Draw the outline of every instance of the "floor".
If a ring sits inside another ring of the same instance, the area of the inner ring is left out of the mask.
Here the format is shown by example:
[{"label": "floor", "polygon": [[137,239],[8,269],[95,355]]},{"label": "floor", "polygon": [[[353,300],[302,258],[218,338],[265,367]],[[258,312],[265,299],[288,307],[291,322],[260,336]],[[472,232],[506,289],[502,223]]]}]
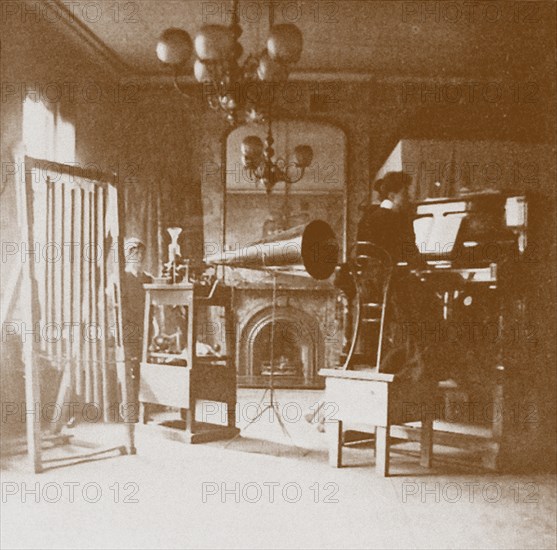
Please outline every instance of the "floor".
[{"label": "floor", "polygon": [[[436,446],[434,466],[429,472],[419,467],[415,444],[405,444],[392,454],[393,477],[383,479],[375,476],[371,448],[346,449],[346,468],[335,470],[327,465],[326,436],[305,420],[303,413],[320,400],[320,391],[277,391],[278,402],[288,434],[284,433],[275,417],[266,412],[259,420],[242,431],[242,436],[234,441],[187,445],[164,438],[156,427],[142,427],[137,434],[138,455],[122,457],[116,452],[97,455],[95,460],[50,469],[37,476],[29,474],[25,456],[4,457],[1,463],[2,501],[0,547],[7,548],[409,548],[556,548],[556,485],[554,475],[511,476],[479,472],[472,458]],[[125,443],[123,425],[83,424],[74,429],[73,444],[45,452],[45,459],[80,456]],[[239,426],[243,428],[256,413],[263,391],[243,389],[239,391]]]}]

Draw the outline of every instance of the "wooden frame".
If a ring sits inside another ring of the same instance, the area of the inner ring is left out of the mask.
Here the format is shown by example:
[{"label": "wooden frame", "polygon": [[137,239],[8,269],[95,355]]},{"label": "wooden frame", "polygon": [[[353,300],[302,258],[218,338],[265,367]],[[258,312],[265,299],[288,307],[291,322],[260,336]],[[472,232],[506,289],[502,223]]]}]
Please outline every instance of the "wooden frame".
[{"label": "wooden frame", "polygon": [[[145,284],[146,295],[145,306],[143,349],[141,367],[139,400],[141,406],[140,423],[149,424],[147,406],[152,403],[183,409],[185,413],[185,432],[169,429],[164,426],[156,426],[172,439],[178,439],[187,443],[199,443],[235,437],[240,431],[236,426],[236,386],[235,343],[231,337],[232,316],[230,310],[231,295],[228,288],[220,287],[216,281],[208,296],[203,295],[195,285],[190,283],[170,284]],[[151,361],[149,348],[152,305],[172,306],[179,305],[187,308],[186,332],[188,352],[186,356],[187,365],[157,364]],[[223,308],[226,326],[225,338],[226,354],[222,356],[213,356],[201,357],[197,355],[197,322],[199,315],[198,310],[208,306]],[[227,405],[227,414],[226,425],[215,424],[208,421],[195,421],[196,402],[201,400],[219,402]]]},{"label": "wooden frame", "polygon": [[[104,200],[106,190],[111,186],[115,189],[118,217],[112,228],[112,235],[116,238],[119,256],[117,270],[121,267],[123,259],[122,231],[119,225],[123,220],[123,207],[119,189],[114,184],[116,175],[96,173],[53,162],[25,157],[22,161],[24,168],[20,188],[22,239],[32,251],[41,240],[36,233],[34,201],[33,177],[37,170],[70,178],[58,186],[47,176],[45,181],[46,213],[46,233],[42,237],[55,244],[58,239],[63,243],[78,237],[78,244],[89,240],[89,244],[104,244],[106,211]],[[63,251],[59,274],[53,273],[54,267],[49,265],[45,271],[45,313],[47,322],[73,325],[78,321],[79,328],[90,316],[82,317],[82,306],[88,312],[94,309],[93,322],[103,320],[103,330],[107,333],[105,309],[105,286],[99,287],[97,283],[106,284],[106,272],[102,264],[108,260],[102,256],[91,263],[92,278],[87,276],[84,269],[73,268],[73,252]],[[101,358],[97,356],[98,348],[78,339],[74,348],[73,337],[64,343],[61,337],[54,345],[48,344],[47,351],[55,351],[55,361],[63,366],[62,382],[58,392],[57,404],[71,400],[76,390],[83,391],[87,402],[101,404],[105,421],[108,414],[105,396],[109,391],[100,380],[107,361],[106,348],[100,347]],[[27,408],[34,412],[27,415],[27,448],[33,471],[38,473],[44,470],[42,451],[43,436],[41,427],[40,376],[37,359],[40,352],[35,338],[23,338],[23,354],[25,366],[25,391]],[[27,261],[24,266],[22,291],[24,316],[29,326],[37,327],[41,318],[37,278],[41,273],[36,271],[35,261]],[[118,370],[122,388],[124,410],[128,409],[129,377],[125,367]],[[54,435],[57,441],[67,442],[68,436],[59,435],[63,418],[60,414],[54,425]],[[91,182],[92,191],[84,191],[79,185],[74,187],[71,178],[76,178],[84,182]],[[133,426],[128,427],[128,449],[133,452]],[[80,376],[83,352],[93,361],[85,362],[85,377]],[[60,195],[60,215],[55,212],[56,194]],[[88,214],[91,223],[84,225],[83,214]],[[83,199],[88,193],[90,201],[87,206]],[[79,298],[64,302],[62,297]],[[116,287],[120,286],[120,276],[118,272]],[[118,447],[119,452],[126,452],[126,447]],[[123,359],[123,349],[116,354]],[[121,325],[117,324],[117,332],[121,333]],[[100,306],[100,320],[96,314]],[[120,310],[118,289],[117,305]],[[75,210],[79,204],[79,217]],[[82,220],[78,231],[78,219]]]},{"label": "wooden frame", "polygon": [[[292,121],[299,121],[318,124],[324,126],[331,127],[343,133],[345,146],[343,171],[345,180],[342,185],[342,188],[336,189],[334,192],[342,197],[342,234],[341,245],[342,253],[341,261],[345,263],[348,252],[348,197],[347,195],[348,183],[350,176],[349,172],[348,159],[350,151],[350,147],[347,130],[340,124],[317,117],[306,117],[302,118],[284,115],[277,116],[276,120],[287,122]],[[221,146],[221,150],[222,166],[226,167],[221,172],[222,194],[221,240],[222,250],[224,252],[228,243],[227,234],[227,221],[229,208],[227,202],[228,194],[235,194],[228,189],[226,168],[228,160],[228,139],[230,135],[237,128],[229,128],[223,134]],[[254,189],[251,191],[240,191],[240,195],[256,196],[264,194],[264,191]],[[308,189],[307,194],[321,195],[325,192],[329,193],[331,191],[321,189],[312,191]],[[222,266],[221,271],[223,281],[226,281],[226,270]],[[290,193],[294,196],[297,193]],[[277,189],[276,193],[280,193]]]}]

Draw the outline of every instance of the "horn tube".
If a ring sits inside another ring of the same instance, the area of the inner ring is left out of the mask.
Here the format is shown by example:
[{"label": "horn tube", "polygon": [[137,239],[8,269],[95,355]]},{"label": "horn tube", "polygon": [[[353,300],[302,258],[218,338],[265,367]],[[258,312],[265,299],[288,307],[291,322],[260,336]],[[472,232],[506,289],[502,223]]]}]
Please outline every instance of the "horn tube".
[{"label": "horn tube", "polygon": [[334,232],[328,223],[322,220],[314,220],[307,224],[301,225],[260,240],[238,250],[205,256],[204,262],[209,265],[224,265],[232,267],[258,269],[263,269],[271,267],[298,268],[303,267],[308,274],[315,279],[322,280],[329,278],[338,264],[339,246]]}]

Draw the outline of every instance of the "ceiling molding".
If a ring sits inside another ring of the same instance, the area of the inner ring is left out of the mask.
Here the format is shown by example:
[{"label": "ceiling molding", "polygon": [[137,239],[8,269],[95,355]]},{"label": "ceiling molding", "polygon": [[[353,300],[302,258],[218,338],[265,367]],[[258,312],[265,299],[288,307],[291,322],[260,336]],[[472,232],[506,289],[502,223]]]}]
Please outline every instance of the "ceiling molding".
[{"label": "ceiling molding", "polygon": [[[372,74],[342,73],[319,72],[309,71],[298,71],[289,74],[288,81],[324,81],[361,82],[371,82],[377,80]],[[159,86],[170,87],[174,86],[172,76],[167,74],[136,74],[130,73],[120,77],[120,82],[124,84],[131,83],[139,83],[146,86]],[[195,78],[191,76],[185,75],[179,77],[180,83],[186,86],[194,86],[199,84]]]},{"label": "ceiling molding", "polygon": [[[63,26],[64,30],[68,30],[90,51],[95,54],[95,61],[107,69],[117,81],[124,83],[132,83],[147,87],[173,86],[172,77],[163,72],[156,73],[137,70],[126,62],[85,24],[68,9],[63,0],[40,0],[46,8],[54,17],[49,22]],[[381,73],[339,71],[335,72],[306,69],[292,70],[289,76],[289,81],[323,82],[367,83],[390,84],[399,85],[405,83],[423,84],[430,83],[437,83],[443,85],[451,84],[456,85],[470,83],[470,77],[445,75],[439,76],[409,76]],[[198,84],[191,74],[181,76],[180,81],[186,86]],[[36,5],[36,0],[23,0],[28,4]],[[504,81],[504,79],[498,79],[490,78],[490,81]],[[474,76],[473,81],[483,80]]]},{"label": "ceiling molding", "polygon": [[[407,84],[417,84],[462,85],[467,85],[471,83],[471,78],[443,76],[398,76],[386,74],[381,74],[346,72],[293,71],[289,74],[288,81],[303,82],[314,82],[318,81],[329,82],[402,85]],[[119,81],[123,84],[136,84],[147,87],[174,87],[173,76],[166,74],[140,74],[128,73],[120,77]],[[179,77],[180,83],[185,86],[196,86],[200,84],[191,76],[184,75]],[[473,78],[474,82],[480,83],[485,80],[491,82],[504,83],[505,79],[487,79]]]},{"label": "ceiling molding", "polygon": [[[123,61],[118,54],[103,41],[85,24],[69,10],[61,0],[41,0],[48,13],[52,14],[53,18],[47,18],[48,23],[61,25],[64,30],[68,30],[85,46],[96,55],[95,60],[101,64],[99,58],[104,62],[102,66],[110,71],[116,79],[121,78],[123,74],[128,75],[133,74],[133,70],[130,65]],[[24,0],[28,4],[32,4],[36,6],[36,0]]]}]

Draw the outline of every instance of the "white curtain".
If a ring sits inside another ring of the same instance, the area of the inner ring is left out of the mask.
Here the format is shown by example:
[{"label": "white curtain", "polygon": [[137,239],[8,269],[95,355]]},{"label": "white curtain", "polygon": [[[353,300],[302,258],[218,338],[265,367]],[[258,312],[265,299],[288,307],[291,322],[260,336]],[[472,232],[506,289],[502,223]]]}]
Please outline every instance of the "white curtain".
[{"label": "white curtain", "polygon": [[25,100],[23,106],[23,141],[25,148],[25,154],[30,157],[68,164],[76,163],[76,142],[75,127],[72,121],[62,115],[61,103],[54,103],[48,104],[29,95]]}]

